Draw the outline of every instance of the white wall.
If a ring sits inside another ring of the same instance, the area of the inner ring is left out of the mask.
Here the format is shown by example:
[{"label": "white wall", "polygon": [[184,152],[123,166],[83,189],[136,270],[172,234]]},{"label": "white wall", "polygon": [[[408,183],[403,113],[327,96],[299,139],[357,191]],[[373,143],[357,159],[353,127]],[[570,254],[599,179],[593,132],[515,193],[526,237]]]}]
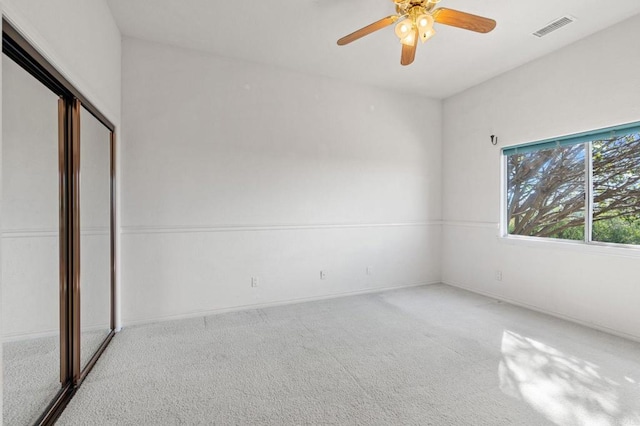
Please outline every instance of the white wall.
[{"label": "white wall", "polygon": [[[258,305],[389,287],[439,282],[441,119],[441,102],[279,69],[131,39],[123,39],[123,91],[122,214],[122,311],[125,324],[251,305]],[[258,288],[251,288],[251,276],[261,279]],[[320,270],[327,270],[327,280],[320,280]],[[373,274],[365,274],[369,265]]]},{"label": "white wall", "polygon": [[[444,106],[443,179],[443,280],[447,283],[523,304],[640,340],[640,317],[637,312],[640,301],[640,257],[637,251],[607,249],[546,242],[539,244],[508,242],[497,237],[500,212],[500,147],[640,120],[640,72],[640,53],[637,42],[640,15],[629,20],[446,100]],[[489,137],[492,133],[499,136],[499,146],[491,146]],[[495,270],[503,270],[503,282],[495,281]]]},{"label": "white wall", "polygon": [[64,75],[106,116],[115,124],[120,122],[121,94],[121,40],[120,33],[105,0],[2,0],[4,15],[22,34],[35,47]]}]

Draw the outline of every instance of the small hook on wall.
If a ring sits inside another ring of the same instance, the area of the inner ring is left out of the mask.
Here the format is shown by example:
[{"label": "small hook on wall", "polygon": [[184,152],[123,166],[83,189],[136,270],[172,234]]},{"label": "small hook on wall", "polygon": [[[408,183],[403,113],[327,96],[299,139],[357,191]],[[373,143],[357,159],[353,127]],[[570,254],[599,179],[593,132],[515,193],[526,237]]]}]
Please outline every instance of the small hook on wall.
[{"label": "small hook on wall", "polygon": [[493,146],[494,144],[494,146],[498,144],[498,137],[495,135],[491,135],[491,142]]}]

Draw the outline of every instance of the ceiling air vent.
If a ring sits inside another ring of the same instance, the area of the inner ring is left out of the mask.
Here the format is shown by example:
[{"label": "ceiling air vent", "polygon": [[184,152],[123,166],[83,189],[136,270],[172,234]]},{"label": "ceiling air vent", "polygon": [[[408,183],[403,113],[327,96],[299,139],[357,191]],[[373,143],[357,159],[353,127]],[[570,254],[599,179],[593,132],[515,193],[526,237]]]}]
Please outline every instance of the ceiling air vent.
[{"label": "ceiling air vent", "polygon": [[561,28],[575,21],[574,17],[568,15],[560,18],[550,23],[546,26],[533,33],[533,35],[540,38],[547,35],[552,32]]}]

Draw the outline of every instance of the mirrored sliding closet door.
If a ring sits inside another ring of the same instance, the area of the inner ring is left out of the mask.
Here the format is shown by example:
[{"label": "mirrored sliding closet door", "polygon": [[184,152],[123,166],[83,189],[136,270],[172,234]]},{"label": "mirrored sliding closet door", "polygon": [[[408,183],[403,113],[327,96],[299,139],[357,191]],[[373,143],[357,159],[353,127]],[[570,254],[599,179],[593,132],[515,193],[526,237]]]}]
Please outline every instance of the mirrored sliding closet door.
[{"label": "mirrored sliding closet door", "polygon": [[114,126],[7,23],[3,20],[2,91],[2,231],[1,250],[2,270],[3,422],[7,425],[52,425],[114,336],[115,214],[115,197]]},{"label": "mirrored sliding closet door", "polygon": [[84,108],[80,108],[80,117],[81,140],[80,149],[80,182],[79,186],[80,216],[80,305],[81,369],[85,369],[99,349],[112,330],[111,319],[111,163],[111,131]]},{"label": "mirrored sliding closet door", "polygon": [[2,62],[2,321],[3,347],[3,416],[5,425],[18,425],[33,424],[61,389],[60,374],[61,353],[60,342],[60,241],[59,222],[60,218],[58,114],[58,96],[42,84],[5,55]]}]

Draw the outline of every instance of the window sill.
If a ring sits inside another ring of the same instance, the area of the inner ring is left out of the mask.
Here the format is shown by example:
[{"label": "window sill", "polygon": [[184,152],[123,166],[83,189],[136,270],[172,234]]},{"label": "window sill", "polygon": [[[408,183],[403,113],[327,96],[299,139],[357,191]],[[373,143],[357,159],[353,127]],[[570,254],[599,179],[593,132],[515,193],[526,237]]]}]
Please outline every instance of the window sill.
[{"label": "window sill", "polygon": [[620,244],[593,242],[587,243],[582,241],[560,240],[545,238],[506,235],[497,237],[499,243],[503,244],[536,248],[541,249],[554,249],[566,251],[580,252],[590,254],[597,254],[620,257],[625,257],[640,258],[640,246]]}]

